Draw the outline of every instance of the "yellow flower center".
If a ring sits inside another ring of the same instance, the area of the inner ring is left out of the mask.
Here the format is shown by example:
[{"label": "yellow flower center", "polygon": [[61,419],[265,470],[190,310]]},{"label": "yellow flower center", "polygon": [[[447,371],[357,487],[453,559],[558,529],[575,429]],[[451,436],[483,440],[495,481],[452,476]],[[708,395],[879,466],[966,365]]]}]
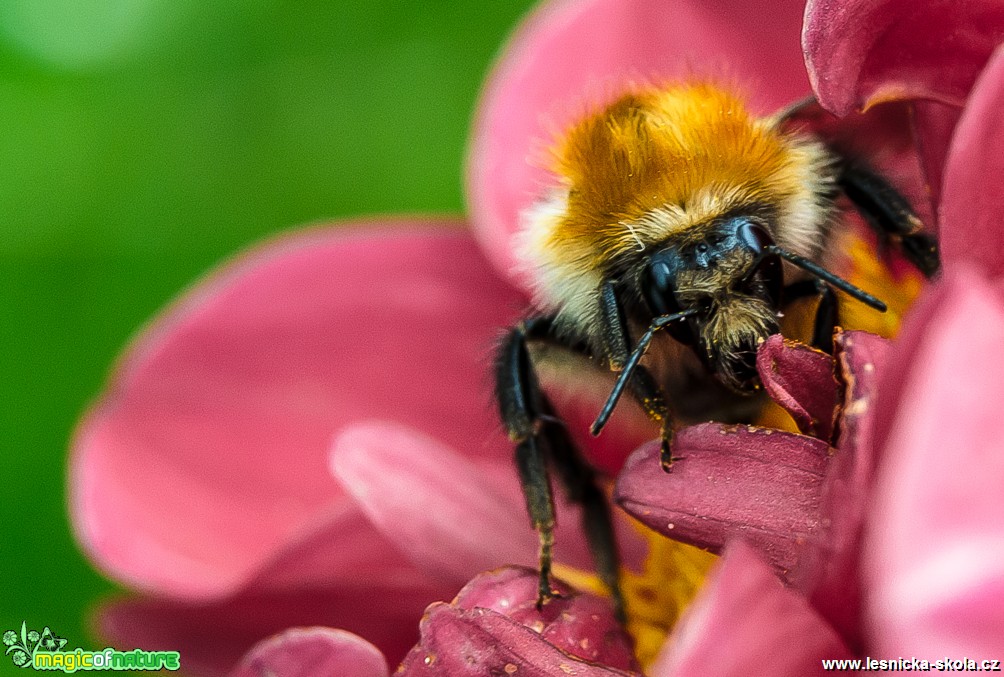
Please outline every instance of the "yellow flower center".
[{"label": "yellow flower center", "polygon": [[[656,658],[669,633],[702,584],[709,569],[718,557],[701,549],[674,541],[647,528],[639,522],[630,520],[648,544],[649,548],[645,559],[637,572],[625,567],[621,571],[621,582],[625,603],[627,619],[626,629],[634,640],[636,657],[646,670]],[[576,589],[604,596],[609,594],[598,578],[594,574],[556,563],[553,570],[556,576]]]},{"label": "yellow flower center", "polygon": [[848,231],[837,239],[836,246],[847,254],[848,268],[845,274],[850,282],[875,295],[887,304],[888,312],[880,313],[843,294],[838,295],[840,325],[848,329],[865,330],[891,339],[898,331],[903,317],[919,295],[926,282],[922,274],[912,267],[907,268],[902,274],[896,275],[876,256],[871,245],[854,232]]}]

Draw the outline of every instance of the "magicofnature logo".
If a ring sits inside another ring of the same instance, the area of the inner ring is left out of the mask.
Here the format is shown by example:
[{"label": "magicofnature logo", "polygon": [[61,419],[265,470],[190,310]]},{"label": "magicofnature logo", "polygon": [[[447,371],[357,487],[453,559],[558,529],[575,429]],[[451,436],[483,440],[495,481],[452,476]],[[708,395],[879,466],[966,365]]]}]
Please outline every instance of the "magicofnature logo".
[{"label": "magicofnature logo", "polygon": [[40,632],[28,629],[23,620],[19,635],[14,629],[3,632],[3,643],[7,647],[6,652],[16,666],[41,670],[59,670],[68,673],[84,670],[178,670],[180,666],[180,654],[176,651],[145,651],[140,649],[121,651],[108,647],[101,651],[86,651],[80,648],[70,651],[63,651],[68,641],[55,635],[48,626]]}]

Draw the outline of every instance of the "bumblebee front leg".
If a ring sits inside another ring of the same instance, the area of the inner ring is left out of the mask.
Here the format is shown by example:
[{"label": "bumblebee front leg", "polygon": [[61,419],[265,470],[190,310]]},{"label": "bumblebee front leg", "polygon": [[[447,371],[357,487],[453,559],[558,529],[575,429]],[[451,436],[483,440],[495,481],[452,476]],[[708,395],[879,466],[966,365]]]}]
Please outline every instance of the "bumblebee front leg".
[{"label": "bumblebee front leg", "polygon": [[[612,371],[619,372],[623,370],[631,352],[631,342],[623,309],[613,284],[607,281],[600,290],[600,298],[602,325],[602,335],[609,365]],[[628,387],[650,419],[661,425],[661,461],[663,469],[668,472],[674,459],[671,451],[673,428],[671,417],[661,390],[649,371],[639,364],[635,369]]]},{"label": "bumblebee front leg", "polygon": [[661,424],[660,460],[662,469],[666,472],[671,472],[672,463],[680,458],[672,455],[672,444],[674,432],[673,423],[662,392],[649,371],[640,365],[635,370],[630,386],[632,393],[650,419]]},{"label": "bumblebee front leg", "polygon": [[783,299],[786,304],[805,297],[818,296],[819,300],[814,319],[812,346],[831,355],[833,351],[833,335],[838,324],[838,303],[835,292],[826,284],[818,280],[801,280],[785,287],[783,293]]}]

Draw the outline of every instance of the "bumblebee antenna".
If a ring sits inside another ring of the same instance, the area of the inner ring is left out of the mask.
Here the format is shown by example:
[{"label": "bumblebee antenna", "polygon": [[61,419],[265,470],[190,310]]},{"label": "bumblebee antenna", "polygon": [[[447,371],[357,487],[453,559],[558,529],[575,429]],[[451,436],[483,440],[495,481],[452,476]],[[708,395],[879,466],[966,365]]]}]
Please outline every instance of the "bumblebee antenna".
[{"label": "bumblebee antenna", "polygon": [[600,413],[590,428],[591,435],[598,436],[611,416],[628,382],[646,351],[656,332],[672,323],[696,314],[699,310],[692,308],[678,313],[656,317],[640,340],[626,362],[617,380]]},{"label": "bumblebee antenna", "polygon": [[844,292],[853,298],[881,312],[886,312],[887,308],[886,304],[879,299],[818,265],[810,260],[772,244],[763,248],[764,253],[777,255],[821,280]]}]

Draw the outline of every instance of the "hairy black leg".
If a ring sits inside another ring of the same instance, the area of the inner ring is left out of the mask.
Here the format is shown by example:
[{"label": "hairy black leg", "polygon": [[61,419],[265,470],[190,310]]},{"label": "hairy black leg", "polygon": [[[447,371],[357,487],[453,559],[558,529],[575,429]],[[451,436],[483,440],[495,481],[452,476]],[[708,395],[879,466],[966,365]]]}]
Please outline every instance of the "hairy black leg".
[{"label": "hairy black leg", "polygon": [[818,295],[818,287],[815,279],[803,279],[784,286],[782,294],[782,302],[786,305],[790,302]]},{"label": "hairy black leg", "polygon": [[829,354],[833,354],[833,336],[838,320],[838,303],[834,290],[825,284],[818,284],[819,302],[816,310],[812,342],[813,346]]},{"label": "hairy black leg", "polygon": [[553,496],[547,471],[546,456],[542,445],[548,443],[540,434],[545,422],[542,418],[546,411],[542,392],[530,359],[527,343],[528,334],[549,324],[549,318],[533,318],[512,328],[505,337],[498,351],[496,369],[496,394],[502,421],[510,438],[516,445],[515,457],[531,523],[539,537],[539,564],[538,607],[554,595],[550,583],[554,521]]},{"label": "hairy black leg", "polygon": [[615,291],[614,285],[608,281],[601,287],[600,294],[601,320],[601,334],[609,366],[612,371],[621,371],[629,356],[631,349],[630,337],[626,328],[626,321],[623,310]]},{"label": "hairy black leg", "polygon": [[624,602],[619,583],[620,560],[612,524],[612,519],[607,498],[598,483],[595,470],[581,457],[564,426],[551,423],[544,426],[542,433],[547,441],[547,448],[554,466],[558,473],[569,500],[582,508],[582,525],[600,578],[611,592],[617,617],[623,623],[626,619],[624,612]]},{"label": "hairy black leg", "polygon": [[936,238],[923,230],[923,224],[913,211],[906,199],[881,177],[853,163],[848,163],[842,169],[838,179],[840,187],[881,238],[897,241],[905,256],[927,277],[933,276],[940,269],[940,260]]},{"label": "hairy black leg", "polygon": [[[603,325],[602,334],[610,368],[614,371],[622,371],[628,359],[632,348],[622,305],[616,293],[614,285],[608,281],[601,287],[600,299]],[[671,416],[660,387],[647,369],[640,365],[635,368],[629,388],[649,418],[661,424],[661,456],[663,469],[668,471],[672,462],[671,446],[673,433]]]},{"label": "hairy black leg", "polygon": [[541,390],[527,345],[529,341],[544,340],[588,358],[584,342],[556,336],[552,332],[553,317],[541,316],[529,319],[510,330],[499,350],[496,374],[498,400],[503,421],[510,437],[516,444],[516,460],[532,524],[540,537],[538,607],[554,594],[550,585],[554,519],[553,497],[547,470],[549,460],[559,474],[570,501],[581,505],[583,527],[601,579],[611,591],[617,614],[623,620],[623,600],[618,580],[619,560],[608,502],[598,483],[595,471],[582,459],[563,424],[555,417],[552,407]]},{"label": "hairy black leg", "polygon": [[[528,346],[531,341],[545,342],[586,358],[592,357],[584,340],[553,332],[553,316],[535,316],[513,327],[499,346],[496,368],[496,389],[503,422],[511,439],[516,443],[516,460],[532,524],[540,537],[540,571],[538,605],[554,595],[549,583],[554,522],[553,495],[547,471],[548,462],[554,467],[570,500],[582,507],[582,523],[600,578],[611,591],[617,614],[623,619],[624,607],[619,582],[619,560],[608,499],[600,487],[596,473],[580,455],[566,428],[556,416],[551,404],[541,390]],[[667,432],[664,437],[670,439],[669,416],[659,388],[646,370],[638,368],[629,387],[650,417],[664,422]],[[627,334],[623,332],[621,345],[626,359]]]},{"label": "hairy black leg", "polygon": [[[844,161],[836,182],[881,238],[896,240],[909,260],[927,277],[932,277],[940,268],[940,259],[936,237],[923,231],[923,224],[914,212],[908,201],[882,177],[851,161]],[[800,118],[807,120],[820,115],[829,116],[819,105],[813,95],[792,104],[775,115],[778,125]]]},{"label": "hairy black leg", "polygon": [[640,365],[636,369],[629,387],[632,393],[650,419],[660,423],[661,429],[660,457],[662,469],[666,472],[671,472],[672,463],[680,458],[672,455],[672,444],[674,432],[672,419],[661,389],[657,384],[649,371]]},{"label": "hairy black leg", "polygon": [[816,296],[820,299],[815,313],[812,340],[812,345],[822,351],[832,354],[833,344],[833,334],[838,323],[838,303],[836,295],[832,288],[819,280],[799,280],[783,288],[783,300],[785,304],[804,298]]},{"label": "hairy black leg", "polygon": [[810,111],[814,109],[822,111],[814,95],[809,95],[790,104],[776,113],[774,117],[779,123],[788,121],[806,111]]},{"label": "hairy black leg", "polygon": [[541,608],[545,600],[555,596],[550,584],[552,560],[554,520],[553,498],[547,471],[545,455],[536,435],[532,435],[517,444],[515,456],[521,482],[528,510],[533,528],[537,531],[539,539],[538,555],[539,573],[537,607]]}]

